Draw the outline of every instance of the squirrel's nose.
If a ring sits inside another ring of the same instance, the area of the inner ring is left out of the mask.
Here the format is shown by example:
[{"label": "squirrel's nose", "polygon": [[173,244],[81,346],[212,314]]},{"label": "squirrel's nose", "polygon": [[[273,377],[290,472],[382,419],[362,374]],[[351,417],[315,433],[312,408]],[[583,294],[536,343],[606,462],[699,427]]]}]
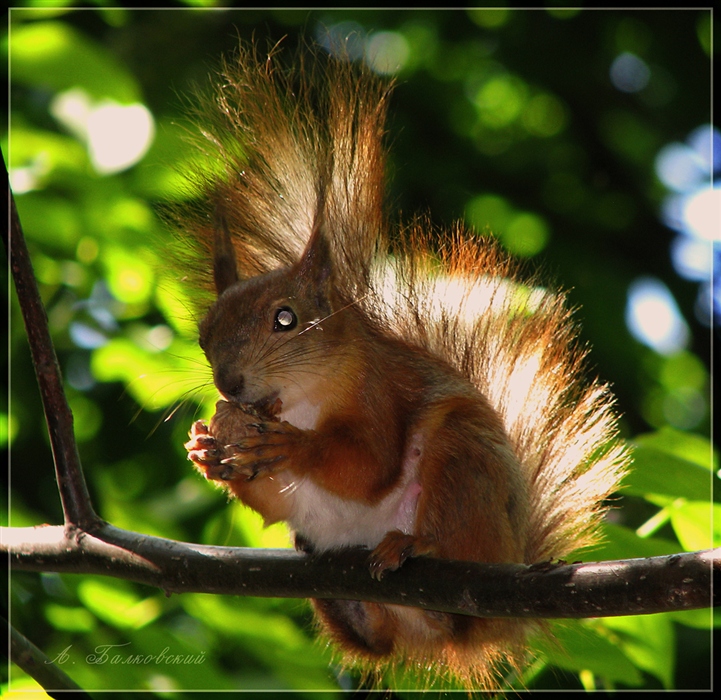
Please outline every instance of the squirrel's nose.
[{"label": "squirrel's nose", "polygon": [[218,390],[227,400],[232,402],[241,403],[241,399],[243,394],[245,382],[242,373],[241,375],[221,369],[215,372],[214,382]]}]

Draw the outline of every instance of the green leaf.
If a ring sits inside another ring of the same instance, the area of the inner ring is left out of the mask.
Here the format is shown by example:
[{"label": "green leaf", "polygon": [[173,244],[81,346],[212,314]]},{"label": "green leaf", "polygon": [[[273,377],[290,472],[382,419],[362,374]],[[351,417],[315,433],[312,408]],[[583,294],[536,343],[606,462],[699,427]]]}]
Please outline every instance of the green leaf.
[{"label": "green leaf", "polygon": [[110,290],[115,298],[127,304],[144,304],[148,302],[154,290],[154,276],[152,268],[144,259],[144,251],[138,249],[131,251],[115,246],[108,246],[103,253],[103,258],[107,271],[107,282]]},{"label": "green leaf", "polygon": [[628,657],[639,668],[658,678],[666,689],[674,688],[675,634],[670,617],[664,613],[655,615],[625,616],[603,619],[603,625],[615,633],[619,646]]},{"label": "green leaf", "polygon": [[39,86],[44,86],[57,93],[75,87],[81,87],[95,98],[107,97],[122,103],[131,103],[139,100],[140,91],[134,78],[112,56],[109,51],[65,23],[57,22],[40,22],[31,24],[14,26],[11,37],[10,52],[13,80]]},{"label": "green leaf", "polygon": [[[188,284],[169,274],[164,274],[157,287],[155,294],[155,303],[168,321],[181,335],[189,339],[197,346],[198,326],[199,318],[197,312],[198,299],[204,296],[196,290],[190,290]],[[211,372],[208,368],[208,377]],[[207,362],[202,363],[207,367]]]},{"label": "green leaf", "polygon": [[267,527],[264,524],[262,516],[237,500],[231,507],[235,507],[234,518],[235,525],[241,532],[247,546],[259,548],[288,548],[292,547],[291,539],[288,527],[284,522],[276,523]]},{"label": "green leaf", "polygon": [[49,603],[45,608],[45,614],[48,621],[55,629],[67,630],[71,632],[88,633],[94,630],[97,624],[97,620],[85,607],[70,607],[53,603]]},{"label": "green leaf", "polygon": [[700,629],[708,629],[721,627],[721,613],[718,607],[709,608],[694,610],[678,611],[667,613],[670,619],[685,626]]},{"label": "green leaf", "polygon": [[83,604],[99,618],[115,627],[124,628],[140,628],[156,619],[161,614],[162,606],[156,597],[141,598],[127,587],[122,581],[112,580],[102,580],[91,578],[81,582],[78,587],[78,595]]},{"label": "green leaf", "polygon": [[29,187],[21,181],[16,188],[14,181],[18,174],[20,168],[28,168],[34,180],[29,184],[34,188],[42,187],[45,180],[56,174],[59,179],[71,172],[86,175],[90,167],[85,148],[78,141],[71,137],[41,130],[29,128],[13,123],[9,164],[15,191],[23,191]]},{"label": "green leaf", "polygon": [[[154,114],[157,120],[155,138],[143,161],[143,167],[132,169],[131,175],[134,191],[143,193],[146,197],[166,202],[188,199],[194,190],[186,174],[196,171],[198,158],[194,158],[194,149],[190,148],[187,135],[174,118],[170,119]],[[217,169],[219,165],[216,158],[213,166]]]},{"label": "green leaf", "polygon": [[705,502],[685,502],[681,505],[670,508],[670,519],[675,532],[680,542],[687,551],[702,550],[720,546],[721,540],[721,504]]},{"label": "green leaf", "polygon": [[607,522],[604,526],[605,541],[603,546],[598,550],[594,549],[592,553],[593,558],[599,560],[609,560],[629,558],[644,558],[654,556],[663,556],[678,553],[679,549],[678,544],[672,541],[653,537],[643,538],[639,537],[634,530]]},{"label": "green leaf", "polygon": [[101,427],[103,414],[99,407],[96,403],[85,396],[76,392],[73,392],[68,394],[68,399],[74,418],[74,430],[76,439],[80,442],[84,442],[93,438],[97,433]]},{"label": "green leaf", "polygon": [[235,640],[258,662],[273,668],[276,675],[290,688],[321,690],[337,688],[328,670],[328,655],[286,615],[272,612],[262,601],[259,606],[252,598],[236,602],[225,597],[195,594],[183,596],[182,604],[188,612],[209,627]]},{"label": "green leaf", "polygon": [[[166,628],[156,625],[130,632],[128,637],[130,644],[122,650],[128,662],[125,667],[128,671],[130,666],[139,676],[135,688],[146,688],[176,690],[235,689],[238,685],[237,670],[224,669],[218,659],[214,657],[206,636],[186,616],[176,617],[175,623]],[[122,683],[119,688],[128,688],[127,683]],[[139,662],[130,664],[135,658]]]},{"label": "green leaf", "polygon": [[266,644],[299,650],[312,642],[286,615],[274,615],[265,610],[254,609],[251,599],[230,603],[222,596],[199,594],[185,595],[182,600],[183,606],[188,612],[218,631],[232,635],[242,634],[260,644]]},{"label": "green leaf", "polygon": [[634,461],[631,470],[624,482],[625,486],[624,493],[643,496],[647,494],[656,494],[701,501],[711,499],[713,474],[707,468],[658,448],[640,445],[633,451]]},{"label": "green leaf", "polygon": [[91,361],[91,369],[96,379],[101,382],[120,381],[125,383],[130,393],[146,410],[156,411],[185,399],[197,388],[197,367],[201,364],[200,351],[196,345],[175,339],[165,353],[160,353],[142,348],[138,343],[126,338],[116,338],[94,352]]},{"label": "green leaf", "polygon": [[17,198],[17,208],[22,221],[24,231],[29,240],[42,241],[44,245],[61,252],[66,257],[74,256],[77,244],[83,234],[83,225],[79,210],[64,198],[53,196],[46,193],[31,192]]},{"label": "green leaf", "polygon": [[667,426],[655,432],[636,436],[633,441],[638,445],[655,448],[674,455],[704,468],[716,470],[718,466],[718,455],[714,449],[713,444],[706,438],[700,435],[680,431]]},{"label": "green leaf", "polygon": [[620,682],[630,686],[642,685],[642,677],[639,671],[620,647],[587,624],[559,624],[553,630],[557,645],[550,641],[540,641],[540,649],[549,662],[558,667],[575,672],[589,671],[594,675],[612,682]]}]

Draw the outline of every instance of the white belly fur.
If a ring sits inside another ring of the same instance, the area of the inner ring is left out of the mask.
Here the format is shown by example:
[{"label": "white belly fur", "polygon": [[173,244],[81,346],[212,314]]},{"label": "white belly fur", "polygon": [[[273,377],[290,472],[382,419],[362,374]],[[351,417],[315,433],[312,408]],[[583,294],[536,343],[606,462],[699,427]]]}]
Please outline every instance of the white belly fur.
[{"label": "white belly fur", "polygon": [[414,533],[418,499],[421,492],[418,476],[418,464],[421,454],[419,437],[415,436],[410,442],[403,460],[402,476],[396,487],[377,503],[373,504],[342,498],[320,486],[307,477],[295,478],[291,471],[283,475],[290,482],[285,492],[286,497],[292,499],[291,514],[288,519],[289,526],[310,542],[316,550],[321,551],[347,546],[359,545],[374,548],[390,530],[399,530],[407,534]]},{"label": "white belly fur", "polygon": [[[285,482],[284,496],[292,500],[288,525],[295,531],[299,533],[319,551],[323,551],[344,546],[359,545],[374,548],[389,531],[398,529],[407,534],[414,533],[417,504],[421,489],[418,479],[418,464],[422,455],[422,437],[415,433],[408,442],[403,459],[402,476],[396,487],[377,503],[373,504],[342,498],[318,485],[306,477],[298,477],[290,470],[277,475]],[[310,401],[286,401],[288,397],[284,397],[284,409],[279,417],[302,429],[315,429],[321,406]]]}]

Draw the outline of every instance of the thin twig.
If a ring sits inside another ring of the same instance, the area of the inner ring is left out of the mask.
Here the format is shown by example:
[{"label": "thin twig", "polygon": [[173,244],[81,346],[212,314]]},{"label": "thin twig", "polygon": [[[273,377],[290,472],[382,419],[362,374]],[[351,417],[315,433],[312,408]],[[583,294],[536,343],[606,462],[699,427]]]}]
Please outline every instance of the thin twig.
[{"label": "thin twig", "polygon": [[10,216],[9,254],[13,278],[26,329],[29,345],[38,382],[54,459],[56,476],[66,525],[91,526],[100,520],[93,509],[81,465],[73,430],[73,417],[65,395],[59,365],[49,331],[47,315],[41,300],[18,214],[8,179],[8,209]]},{"label": "thin twig", "polygon": [[61,691],[73,691],[73,698],[85,698],[89,700],[90,696],[86,693],[42,651],[23,635],[10,625],[10,657],[12,661],[39,684],[46,692]]}]

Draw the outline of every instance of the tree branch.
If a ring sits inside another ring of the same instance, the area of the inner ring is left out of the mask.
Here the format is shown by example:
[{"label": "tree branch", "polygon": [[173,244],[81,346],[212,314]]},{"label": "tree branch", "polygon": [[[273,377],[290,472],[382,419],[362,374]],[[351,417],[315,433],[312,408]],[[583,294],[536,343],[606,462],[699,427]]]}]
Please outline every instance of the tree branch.
[{"label": "tree branch", "polygon": [[397,604],[483,617],[574,618],[642,614],[702,608],[717,604],[711,587],[712,576],[721,566],[718,550],[641,559],[566,565],[528,566],[517,564],[485,564],[421,558],[408,560],[400,571],[387,574],[382,582],[375,581],[368,572],[368,550],[348,549],[321,555],[307,555],[288,550],[265,550],[197,545],[138,534],[104,524],[90,532],[77,529],[67,533],[64,527],[4,528],[2,533],[3,549],[9,553],[11,566],[20,570],[110,575],[160,588],[167,593],[196,592],[252,596],[355,599]]},{"label": "tree branch", "polygon": [[100,520],[93,509],[81,465],[73,430],[73,417],[64,392],[60,369],[48,327],[47,315],[41,300],[21,225],[8,179],[8,201],[10,217],[10,238],[8,244],[11,269],[24,322],[40,392],[54,459],[56,476],[66,525],[91,526]]},{"label": "tree branch", "polygon": [[68,676],[42,651],[23,635],[14,628],[9,625],[11,660],[36,681],[48,692],[59,691],[73,691],[73,698],[90,700],[90,696],[86,693]]}]

